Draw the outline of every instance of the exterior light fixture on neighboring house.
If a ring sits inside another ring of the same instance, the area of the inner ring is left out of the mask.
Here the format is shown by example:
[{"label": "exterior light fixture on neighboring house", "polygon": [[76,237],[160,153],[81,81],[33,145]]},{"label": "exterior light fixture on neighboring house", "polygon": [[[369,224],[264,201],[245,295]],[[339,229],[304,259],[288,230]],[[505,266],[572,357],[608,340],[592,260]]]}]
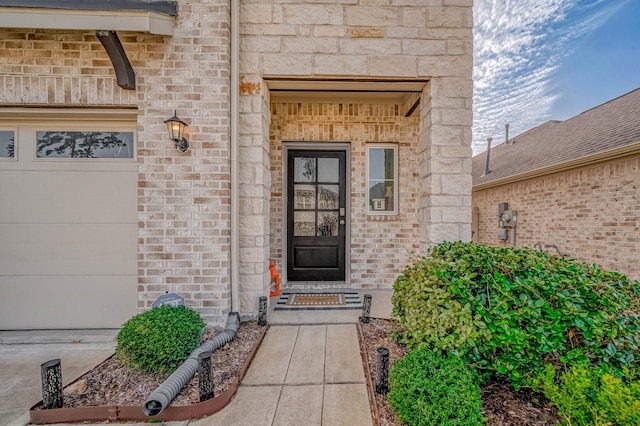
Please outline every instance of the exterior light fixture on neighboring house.
[{"label": "exterior light fixture on neighboring house", "polygon": [[170,139],[174,141],[177,149],[181,151],[181,152],[185,152],[189,149],[190,145],[189,141],[184,137],[184,129],[188,126],[185,122],[178,118],[174,110],[174,116],[163,122],[166,123],[169,134]]}]

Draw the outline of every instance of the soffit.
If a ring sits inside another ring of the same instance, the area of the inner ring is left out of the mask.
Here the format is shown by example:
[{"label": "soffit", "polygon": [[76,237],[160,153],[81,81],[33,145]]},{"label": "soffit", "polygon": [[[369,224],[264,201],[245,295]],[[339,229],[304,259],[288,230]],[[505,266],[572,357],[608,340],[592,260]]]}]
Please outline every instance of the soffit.
[{"label": "soffit", "polygon": [[123,0],[102,1],[89,0],[0,0],[0,28],[25,28],[67,30],[100,30],[123,31],[139,31],[162,35],[172,35],[175,24],[175,17],[177,13],[177,3],[167,1]]}]

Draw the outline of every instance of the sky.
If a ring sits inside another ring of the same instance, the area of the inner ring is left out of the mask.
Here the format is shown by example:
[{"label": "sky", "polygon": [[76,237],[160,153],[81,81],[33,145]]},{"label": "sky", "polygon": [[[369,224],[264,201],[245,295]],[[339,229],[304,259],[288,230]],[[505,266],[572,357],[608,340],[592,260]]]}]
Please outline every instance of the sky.
[{"label": "sky", "polygon": [[640,0],[474,0],[474,107],[473,141],[474,155],[485,150],[488,137],[492,137],[494,146],[505,141],[505,124],[509,124],[509,136],[513,137],[549,120],[564,120],[640,87]]}]

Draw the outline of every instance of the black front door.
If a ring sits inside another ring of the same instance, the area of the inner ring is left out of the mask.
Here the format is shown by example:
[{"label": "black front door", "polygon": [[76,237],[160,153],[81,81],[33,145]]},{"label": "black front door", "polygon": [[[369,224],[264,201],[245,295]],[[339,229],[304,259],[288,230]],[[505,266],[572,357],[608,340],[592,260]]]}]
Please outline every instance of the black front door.
[{"label": "black front door", "polygon": [[288,150],[287,201],[288,234],[287,281],[345,281],[346,192],[346,151],[299,150]]}]

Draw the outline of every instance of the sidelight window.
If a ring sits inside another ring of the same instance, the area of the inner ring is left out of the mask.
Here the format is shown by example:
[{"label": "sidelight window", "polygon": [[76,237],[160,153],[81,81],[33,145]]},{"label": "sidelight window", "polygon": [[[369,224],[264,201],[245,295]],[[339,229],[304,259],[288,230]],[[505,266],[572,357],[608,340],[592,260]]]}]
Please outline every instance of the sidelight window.
[{"label": "sidelight window", "polygon": [[367,202],[369,214],[397,214],[398,210],[398,177],[397,173],[398,167],[398,149],[397,145],[390,145],[372,144],[367,147]]}]

